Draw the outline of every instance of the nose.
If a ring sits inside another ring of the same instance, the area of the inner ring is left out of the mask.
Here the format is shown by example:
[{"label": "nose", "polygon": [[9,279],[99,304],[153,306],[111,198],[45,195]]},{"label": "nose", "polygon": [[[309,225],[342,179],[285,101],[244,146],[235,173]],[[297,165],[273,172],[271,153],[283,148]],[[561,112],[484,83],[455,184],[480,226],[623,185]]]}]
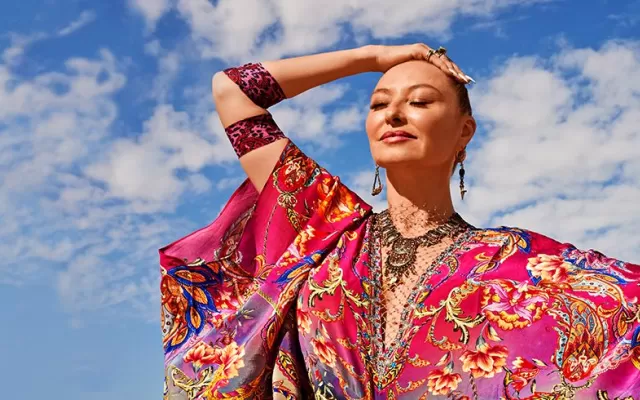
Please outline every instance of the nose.
[{"label": "nose", "polygon": [[385,118],[387,124],[394,127],[404,125],[406,121],[405,117],[402,111],[398,106],[394,105],[389,105],[386,111]]}]

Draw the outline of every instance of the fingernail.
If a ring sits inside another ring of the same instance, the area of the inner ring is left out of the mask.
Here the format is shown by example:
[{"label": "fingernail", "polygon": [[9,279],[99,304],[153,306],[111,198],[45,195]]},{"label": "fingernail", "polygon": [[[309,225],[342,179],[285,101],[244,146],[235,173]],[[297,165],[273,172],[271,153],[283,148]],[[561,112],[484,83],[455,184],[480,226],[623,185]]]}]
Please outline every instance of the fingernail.
[{"label": "fingernail", "polygon": [[467,81],[467,79],[458,73],[454,70],[450,68],[449,67],[449,71],[456,77],[464,81]]},{"label": "fingernail", "polygon": [[476,83],[476,81],[471,77],[467,75],[464,76],[469,80],[474,83]]}]

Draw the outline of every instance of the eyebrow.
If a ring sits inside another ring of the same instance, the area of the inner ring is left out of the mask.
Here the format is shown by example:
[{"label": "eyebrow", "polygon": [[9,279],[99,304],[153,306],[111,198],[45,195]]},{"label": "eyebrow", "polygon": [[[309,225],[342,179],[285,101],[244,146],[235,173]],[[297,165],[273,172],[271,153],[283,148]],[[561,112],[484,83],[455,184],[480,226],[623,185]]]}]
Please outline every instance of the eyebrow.
[{"label": "eyebrow", "polygon": [[[409,87],[407,90],[412,91],[418,88],[427,88],[435,90],[441,94],[442,94],[439,89],[432,85],[424,83],[419,83],[421,84],[416,84]],[[372,94],[374,94],[379,92],[386,93],[390,93],[391,91],[390,89],[384,88],[379,88],[375,90]]]}]

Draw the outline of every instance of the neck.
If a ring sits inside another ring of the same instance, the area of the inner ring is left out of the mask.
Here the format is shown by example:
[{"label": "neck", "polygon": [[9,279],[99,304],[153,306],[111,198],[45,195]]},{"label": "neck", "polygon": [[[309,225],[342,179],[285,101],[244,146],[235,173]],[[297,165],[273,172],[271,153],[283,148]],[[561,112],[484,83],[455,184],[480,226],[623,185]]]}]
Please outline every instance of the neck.
[{"label": "neck", "polygon": [[450,191],[450,167],[432,167],[428,168],[412,166],[402,167],[394,167],[386,171],[388,208],[393,221],[397,228],[402,234],[411,236],[423,234],[427,230],[444,222],[454,213],[454,209]]}]

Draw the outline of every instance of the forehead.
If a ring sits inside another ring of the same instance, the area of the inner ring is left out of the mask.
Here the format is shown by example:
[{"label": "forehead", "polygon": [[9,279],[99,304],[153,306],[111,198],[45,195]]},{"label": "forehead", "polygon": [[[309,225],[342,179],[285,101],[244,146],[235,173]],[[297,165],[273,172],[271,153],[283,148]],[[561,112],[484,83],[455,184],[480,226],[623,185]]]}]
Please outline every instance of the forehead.
[{"label": "forehead", "polygon": [[410,61],[395,66],[384,73],[377,83],[375,89],[385,88],[394,91],[400,91],[415,85],[424,84],[428,84],[433,86],[443,93],[452,93],[453,86],[450,77],[444,73],[441,69],[426,61]]}]

